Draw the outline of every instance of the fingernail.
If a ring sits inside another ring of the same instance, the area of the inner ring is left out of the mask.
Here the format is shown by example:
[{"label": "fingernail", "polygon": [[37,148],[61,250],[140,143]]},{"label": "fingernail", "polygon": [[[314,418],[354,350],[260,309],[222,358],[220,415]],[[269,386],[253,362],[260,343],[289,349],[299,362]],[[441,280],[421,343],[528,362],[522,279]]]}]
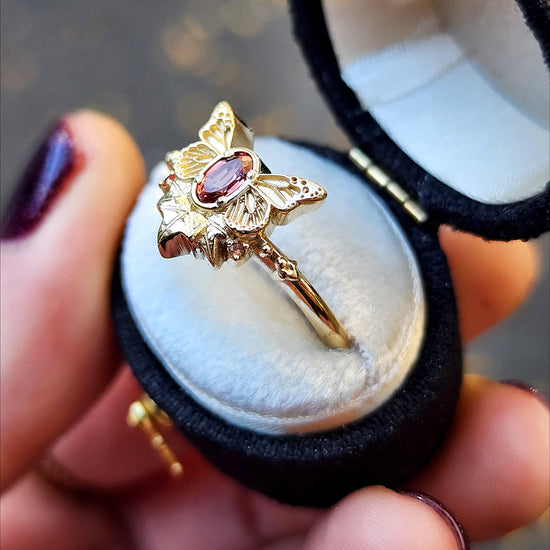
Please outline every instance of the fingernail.
[{"label": "fingernail", "polygon": [[547,398],[541,391],[534,387],[524,382],[517,380],[510,379],[506,379],[501,381],[502,384],[505,384],[519,388],[531,394],[532,395],[547,408],[550,409],[550,404]]},{"label": "fingernail", "polygon": [[434,498],[424,493],[415,491],[398,491],[401,494],[412,497],[426,504],[436,511],[454,533],[460,550],[470,550],[470,543],[467,534],[461,524],[447,508],[440,502]]},{"label": "fingernail", "polygon": [[2,239],[14,239],[28,235],[40,222],[48,211],[50,207],[75,171],[77,164],[78,157],[74,143],[66,124],[62,121],[52,127],[28,164],[17,184],[15,193],[10,202],[4,214],[1,231]]}]

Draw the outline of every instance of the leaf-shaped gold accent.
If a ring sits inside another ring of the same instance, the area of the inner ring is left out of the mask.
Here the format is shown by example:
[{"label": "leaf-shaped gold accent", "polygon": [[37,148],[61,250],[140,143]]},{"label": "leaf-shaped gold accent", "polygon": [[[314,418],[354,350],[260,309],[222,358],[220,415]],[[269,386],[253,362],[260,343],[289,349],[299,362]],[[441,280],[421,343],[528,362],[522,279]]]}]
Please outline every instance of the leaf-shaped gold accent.
[{"label": "leaf-shaped gold accent", "polygon": [[236,231],[246,233],[250,233],[259,231],[263,229],[268,225],[270,218],[270,205],[255,191],[253,187],[249,187],[247,190],[239,195],[229,203],[225,210],[224,216],[227,226]]},{"label": "leaf-shaped gold accent", "polygon": [[204,215],[194,211],[189,198],[179,185],[184,183],[172,177],[168,177],[161,185],[166,193],[159,199],[157,207],[163,217],[159,230],[157,240],[161,254],[166,258],[189,253],[207,229],[208,221]]},{"label": "leaf-shaped gold accent", "polygon": [[159,200],[158,207],[163,219],[165,225],[170,226],[174,222],[190,211],[188,198],[181,196],[181,201],[178,205],[171,197],[169,200]]},{"label": "leaf-shaped gold accent", "polygon": [[161,254],[166,257],[172,257],[176,255],[188,254],[195,246],[205,232],[208,226],[208,220],[202,215],[196,212],[174,211],[161,209],[163,220],[159,229],[157,238],[157,242],[162,245]]},{"label": "leaf-shaped gold accent", "polygon": [[217,152],[203,142],[195,142],[179,151],[174,151],[168,154],[166,158],[169,167],[179,179],[196,178],[200,173],[217,155]]},{"label": "leaf-shaped gold accent", "polygon": [[157,238],[158,248],[161,255],[165,258],[171,258],[185,255],[191,253],[193,249],[193,245],[189,239],[182,233],[171,233],[163,231],[163,225],[161,225]]},{"label": "leaf-shaped gold accent", "polygon": [[282,175],[264,174],[260,174],[254,183],[254,187],[265,200],[280,211],[285,212],[292,210],[301,204],[312,203],[322,200],[326,197],[326,192],[322,187],[311,181],[300,178]]},{"label": "leaf-shaped gold accent", "polygon": [[205,216],[197,212],[192,211],[189,199],[181,194],[171,198],[162,197],[159,201],[158,208],[161,213],[163,218],[164,230],[181,231],[190,238],[199,238],[208,225],[208,221]]},{"label": "leaf-shaped gold accent", "polygon": [[202,235],[208,226],[208,221],[205,216],[196,212],[189,212],[187,216],[182,217],[182,222],[181,231],[187,236],[195,241],[199,239]]},{"label": "leaf-shaped gold accent", "polygon": [[157,204],[157,207],[163,218],[164,223],[169,225],[175,221],[175,219],[190,211],[192,207],[188,198],[176,180],[169,177],[161,184],[165,194],[160,198]]},{"label": "leaf-shaped gold accent", "polygon": [[201,247],[205,258],[213,267],[218,268],[227,260],[227,254],[226,238],[225,234],[208,230],[201,241]]},{"label": "leaf-shaped gold accent", "polygon": [[231,107],[227,102],[220,102],[215,107],[207,123],[199,130],[199,136],[204,143],[213,149],[219,154],[223,154],[227,150],[231,148],[233,136],[235,129],[235,116]]}]

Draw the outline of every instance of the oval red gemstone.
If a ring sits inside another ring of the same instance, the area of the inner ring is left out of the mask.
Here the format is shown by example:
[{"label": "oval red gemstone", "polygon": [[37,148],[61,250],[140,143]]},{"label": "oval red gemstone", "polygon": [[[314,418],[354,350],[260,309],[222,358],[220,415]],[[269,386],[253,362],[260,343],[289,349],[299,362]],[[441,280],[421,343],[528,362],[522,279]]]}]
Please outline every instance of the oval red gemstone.
[{"label": "oval red gemstone", "polygon": [[202,179],[197,186],[196,191],[197,198],[203,203],[208,204],[214,203],[221,197],[229,196],[238,190],[246,181],[246,176],[253,166],[253,159],[247,152],[237,152],[231,156],[223,158],[214,163],[205,173]]}]

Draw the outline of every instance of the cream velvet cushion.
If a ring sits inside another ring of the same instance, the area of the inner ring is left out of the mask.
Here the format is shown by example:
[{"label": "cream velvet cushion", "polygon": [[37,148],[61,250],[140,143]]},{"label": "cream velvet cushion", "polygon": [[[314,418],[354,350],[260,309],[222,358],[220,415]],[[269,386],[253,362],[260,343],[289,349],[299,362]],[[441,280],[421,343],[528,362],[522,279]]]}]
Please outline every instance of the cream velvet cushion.
[{"label": "cream velvet cushion", "polygon": [[177,383],[200,404],[232,424],[270,434],[302,433],[324,430],[356,420],[378,407],[399,388],[416,360],[422,342],[425,320],[425,303],[420,272],[411,246],[386,207],[364,183],[341,167],[304,148],[273,138],[257,139],[255,148],[272,172],[306,177],[324,186],[329,195],[319,209],[275,230],[271,240],[289,257],[297,260],[300,268],[344,324],[356,343],[348,350],[326,349],[301,313],[253,259],[239,268],[227,264],[215,272],[208,263],[189,256],[167,260],[158,255],[155,236],[161,219],[155,207],[161,192],[157,185],[167,173],[164,163],[157,165],[130,218],[123,245],[122,262],[123,286],[132,315],[144,339]]}]

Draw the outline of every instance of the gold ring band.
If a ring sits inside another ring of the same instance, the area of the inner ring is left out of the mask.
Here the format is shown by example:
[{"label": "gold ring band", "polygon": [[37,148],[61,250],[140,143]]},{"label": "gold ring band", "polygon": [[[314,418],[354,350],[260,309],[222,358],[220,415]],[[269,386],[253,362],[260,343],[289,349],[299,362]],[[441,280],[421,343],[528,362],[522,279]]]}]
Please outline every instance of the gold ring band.
[{"label": "gold ring band", "polygon": [[305,315],[323,342],[330,348],[346,348],[350,346],[350,339],[343,326],[330,309],[323,299],[298,269],[296,262],[287,258],[269,239],[260,236],[252,247],[253,252],[258,259],[271,273],[273,279],[280,283],[291,298]]},{"label": "gold ring band", "polygon": [[314,182],[294,176],[271,174],[253,150],[253,133],[234,113],[228,103],[222,102],[215,107],[209,120],[199,131],[200,141],[166,155],[166,161],[171,174],[160,184],[163,194],[158,203],[162,219],[157,238],[160,253],[163,257],[170,258],[191,253],[197,258],[206,259],[214,268],[218,268],[230,259],[240,265],[253,256],[257,258],[283,287],[305,315],[324,343],[331,348],[348,348],[351,344],[351,339],[342,325],[319,294],[297,268],[296,262],[287,258],[268,238],[276,226],[287,224],[300,214],[318,207],[326,195],[326,191]]}]

